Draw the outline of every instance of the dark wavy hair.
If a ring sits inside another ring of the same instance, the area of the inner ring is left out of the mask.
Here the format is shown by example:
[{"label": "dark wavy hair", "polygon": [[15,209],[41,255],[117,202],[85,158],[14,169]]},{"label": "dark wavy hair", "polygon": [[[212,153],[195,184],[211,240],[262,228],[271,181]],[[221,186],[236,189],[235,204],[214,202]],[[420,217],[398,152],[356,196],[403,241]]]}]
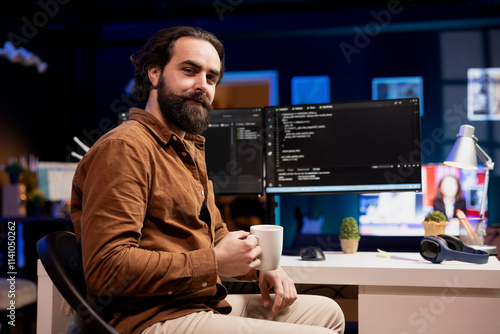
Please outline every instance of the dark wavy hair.
[{"label": "dark wavy hair", "polygon": [[135,82],[134,90],[132,94],[137,101],[145,101],[149,97],[149,93],[152,87],[148,74],[149,66],[153,64],[157,66],[163,71],[165,65],[169,62],[172,57],[173,48],[177,39],[184,37],[190,37],[207,41],[213,45],[219,56],[221,64],[219,83],[223,76],[225,60],[224,55],[224,47],[217,37],[213,34],[196,27],[181,26],[162,29],[147,40],[143,48],[130,56],[130,59],[135,68],[134,76]]}]

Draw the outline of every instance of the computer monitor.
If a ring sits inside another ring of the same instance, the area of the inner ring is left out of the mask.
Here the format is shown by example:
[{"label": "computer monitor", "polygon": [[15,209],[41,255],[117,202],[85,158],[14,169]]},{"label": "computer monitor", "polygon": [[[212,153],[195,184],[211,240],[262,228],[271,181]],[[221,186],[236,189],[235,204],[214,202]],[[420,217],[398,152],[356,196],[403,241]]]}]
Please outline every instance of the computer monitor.
[{"label": "computer monitor", "polygon": [[[444,177],[451,176],[455,177],[460,183],[461,193],[466,205],[466,213],[469,218],[475,218],[479,216],[481,195],[483,190],[485,173],[484,166],[478,166],[477,170],[460,169],[440,164],[424,164],[422,168],[422,191],[417,193],[406,192],[402,193],[391,193],[393,192],[363,194],[359,194],[359,216],[360,234],[366,236],[424,236],[423,220],[427,214],[434,210],[433,202],[440,182]],[[446,233],[452,235],[459,235],[459,221],[451,218],[446,228]]]},{"label": "computer monitor", "polygon": [[78,163],[62,162],[51,162],[41,161],[39,164],[37,174],[37,187],[43,191],[46,200],[55,202],[68,200],[71,198],[72,182]]},{"label": "computer monitor", "polygon": [[215,196],[232,195],[258,195],[263,194],[264,170],[263,165],[263,108],[230,108],[228,109],[213,109],[208,129],[202,134],[206,139],[206,158],[208,178],[213,181]]},{"label": "computer monitor", "polygon": [[[206,152],[207,174],[213,184],[215,196],[244,195],[263,195],[264,170],[263,163],[263,108],[224,108],[212,110],[208,129],[202,134],[206,139]],[[129,112],[118,113],[118,125],[128,120]]]},{"label": "computer monitor", "polygon": [[410,98],[414,97],[419,98],[420,110],[420,115],[424,116],[423,83],[423,78],[418,76],[414,76],[410,77],[380,77],[372,79],[372,100],[385,99]]},{"label": "computer monitor", "polygon": [[387,191],[417,191],[421,189],[421,160],[419,98],[414,98],[402,99],[327,103],[323,104],[266,107],[264,113],[266,132],[266,194],[300,194]]}]

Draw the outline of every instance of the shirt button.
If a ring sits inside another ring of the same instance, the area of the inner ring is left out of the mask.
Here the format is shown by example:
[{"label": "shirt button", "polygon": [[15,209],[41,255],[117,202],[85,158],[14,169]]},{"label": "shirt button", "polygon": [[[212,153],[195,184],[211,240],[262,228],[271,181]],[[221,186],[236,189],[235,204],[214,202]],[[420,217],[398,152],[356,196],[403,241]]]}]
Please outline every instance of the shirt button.
[{"label": "shirt button", "polygon": [[172,291],[168,291],[168,295],[172,295],[173,292]]},{"label": "shirt button", "polygon": [[172,136],[172,138],[175,142],[177,139],[177,137],[176,136]]},{"label": "shirt button", "polygon": [[187,154],[186,152],[181,152],[181,155],[185,157]]},{"label": "shirt button", "polygon": [[202,287],[206,287],[208,284],[209,283],[206,282],[202,283]]}]

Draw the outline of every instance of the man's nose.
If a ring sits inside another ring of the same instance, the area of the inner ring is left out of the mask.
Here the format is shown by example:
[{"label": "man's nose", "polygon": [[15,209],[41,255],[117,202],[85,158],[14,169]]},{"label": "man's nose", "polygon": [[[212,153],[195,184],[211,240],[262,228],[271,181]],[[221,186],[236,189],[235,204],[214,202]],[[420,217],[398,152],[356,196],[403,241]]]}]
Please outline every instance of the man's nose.
[{"label": "man's nose", "polygon": [[194,87],[197,92],[201,92],[204,93],[206,92],[208,88],[208,84],[206,79],[205,76],[201,75],[197,76],[195,84],[195,87]]}]

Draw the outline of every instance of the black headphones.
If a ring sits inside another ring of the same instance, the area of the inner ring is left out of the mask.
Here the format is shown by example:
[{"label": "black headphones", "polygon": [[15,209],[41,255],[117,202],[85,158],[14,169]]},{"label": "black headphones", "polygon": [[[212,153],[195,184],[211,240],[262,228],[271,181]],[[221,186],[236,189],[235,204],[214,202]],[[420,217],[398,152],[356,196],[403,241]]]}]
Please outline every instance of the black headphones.
[{"label": "black headphones", "polygon": [[441,234],[437,236],[427,236],[422,239],[420,243],[420,253],[424,259],[436,263],[440,263],[445,260],[452,260],[480,264],[488,263],[489,254],[484,251],[475,249],[466,245],[459,239],[457,237],[444,234]]}]

